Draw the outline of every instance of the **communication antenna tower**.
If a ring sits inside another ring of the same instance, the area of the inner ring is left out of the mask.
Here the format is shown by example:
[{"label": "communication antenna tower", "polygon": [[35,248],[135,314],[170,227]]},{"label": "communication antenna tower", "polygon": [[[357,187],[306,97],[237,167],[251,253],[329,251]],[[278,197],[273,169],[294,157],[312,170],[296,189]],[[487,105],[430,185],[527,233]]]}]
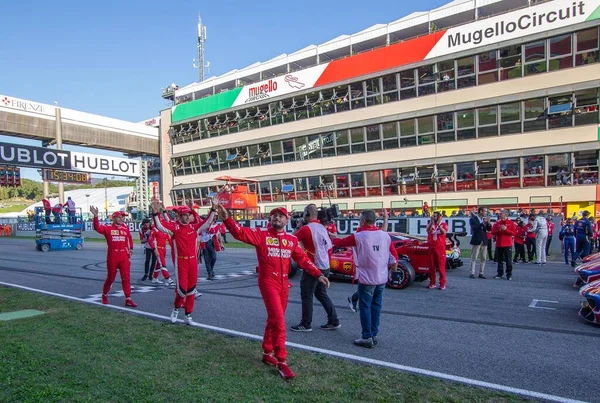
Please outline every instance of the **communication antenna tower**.
[{"label": "communication antenna tower", "polygon": [[205,64],[204,51],[204,44],[207,38],[207,28],[202,22],[200,15],[198,15],[198,23],[197,27],[198,31],[198,59],[193,59],[193,66],[199,70],[199,82],[204,81],[204,70],[210,68],[210,61]]}]

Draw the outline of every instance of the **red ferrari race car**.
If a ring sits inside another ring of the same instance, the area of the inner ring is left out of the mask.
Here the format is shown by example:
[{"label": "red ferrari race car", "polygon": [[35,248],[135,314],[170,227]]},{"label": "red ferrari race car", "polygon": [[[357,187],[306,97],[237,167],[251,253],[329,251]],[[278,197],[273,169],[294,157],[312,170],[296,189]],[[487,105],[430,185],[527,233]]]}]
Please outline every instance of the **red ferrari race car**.
[{"label": "red ferrari race car", "polygon": [[[425,238],[401,233],[389,233],[400,259],[396,270],[390,270],[387,284],[389,288],[401,289],[405,288],[414,281],[425,281],[429,276],[429,270],[431,263],[429,252],[430,247]],[[330,263],[331,275],[353,278],[355,270],[352,248],[335,248]],[[460,242],[457,236],[465,236],[467,233],[447,233],[446,269],[455,269],[463,265],[460,255]],[[294,262],[288,277],[293,277],[299,268]]]},{"label": "red ferrari race car", "polygon": [[582,303],[579,313],[579,315],[587,321],[596,325],[600,325],[600,280],[593,282],[588,284],[581,288],[580,293],[585,299]]}]

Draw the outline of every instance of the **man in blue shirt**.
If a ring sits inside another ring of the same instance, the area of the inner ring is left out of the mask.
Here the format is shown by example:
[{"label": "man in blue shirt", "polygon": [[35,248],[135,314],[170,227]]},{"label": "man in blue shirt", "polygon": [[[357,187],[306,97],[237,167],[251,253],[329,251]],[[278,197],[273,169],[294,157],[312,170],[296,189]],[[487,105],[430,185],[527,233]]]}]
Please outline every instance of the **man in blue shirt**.
[{"label": "man in blue shirt", "polygon": [[577,256],[575,250],[575,228],[572,219],[568,218],[565,224],[561,229],[559,236],[560,240],[564,241],[564,254],[565,264],[569,264],[569,258],[568,260],[569,253],[569,249],[571,254],[571,266],[575,268],[575,263]]},{"label": "man in blue shirt", "polygon": [[590,248],[590,240],[593,235],[593,229],[591,223],[588,218],[589,212],[583,210],[581,219],[576,221],[575,226],[576,249],[576,253],[579,258],[583,258],[589,254]]}]

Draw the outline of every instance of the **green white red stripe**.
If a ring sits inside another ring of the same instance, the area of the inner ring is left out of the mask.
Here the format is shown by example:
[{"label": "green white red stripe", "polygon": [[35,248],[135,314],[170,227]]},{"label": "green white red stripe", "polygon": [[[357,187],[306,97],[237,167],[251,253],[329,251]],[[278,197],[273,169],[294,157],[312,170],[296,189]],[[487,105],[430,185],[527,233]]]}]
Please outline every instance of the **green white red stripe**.
[{"label": "green white red stripe", "polygon": [[453,54],[504,41],[561,28],[591,20],[600,19],[600,0],[556,0],[452,28],[366,52],[331,62],[322,64],[296,72],[239,88],[173,107],[172,121],[176,122],[193,118],[244,105],[263,102],[268,99],[367,75],[430,59]]}]

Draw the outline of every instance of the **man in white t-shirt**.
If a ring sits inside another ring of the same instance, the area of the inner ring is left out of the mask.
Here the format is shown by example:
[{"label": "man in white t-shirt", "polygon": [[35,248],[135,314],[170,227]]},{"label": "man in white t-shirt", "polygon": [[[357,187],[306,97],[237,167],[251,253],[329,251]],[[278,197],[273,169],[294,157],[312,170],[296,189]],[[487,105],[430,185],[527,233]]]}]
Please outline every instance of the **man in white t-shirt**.
[{"label": "man in white t-shirt", "polygon": [[76,221],[76,213],[75,202],[70,198],[72,197],[68,197],[66,205],[67,205],[68,219],[69,224],[74,224]]},{"label": "man in white t-shirt", "polygon": [[[326,278],[329,274],[329,261],[332,251],[332,245],[330,237],[324,225],[317,219],[318,215],[318,210],[316,204],[309,204],[304,211],[304,217],[307,223],[300,228],[295,234],[300,244],[310,259]],[[290,327],[292,331],[301,332],[308,332],[312,331],[313,302],[313,296],[315,296],[327,313],[328,322],[320,327],[324,330],[334,330],[341,327],[334,305],[327,293],[327,287],[318,281],[318,279],[303,272],[301,281],[302,319],[299,325]]]}]

